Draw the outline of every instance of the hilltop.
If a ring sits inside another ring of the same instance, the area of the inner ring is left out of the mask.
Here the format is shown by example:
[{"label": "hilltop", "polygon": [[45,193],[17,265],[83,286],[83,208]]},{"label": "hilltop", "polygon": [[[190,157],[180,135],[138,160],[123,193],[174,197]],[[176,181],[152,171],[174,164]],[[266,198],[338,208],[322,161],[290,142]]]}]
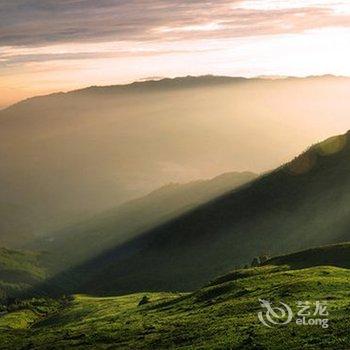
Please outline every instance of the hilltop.
[{"label": "hilltop", "polygon": [[350,268],[350,262],[349,258],[350,254],[350,243],[346,243],[336,244],[318,247],[281,256],[270,259],[263,264],[266,265],[283,265],[287,266],[292,269],[299,269],[317,266],[332,266],[346,268]]}]

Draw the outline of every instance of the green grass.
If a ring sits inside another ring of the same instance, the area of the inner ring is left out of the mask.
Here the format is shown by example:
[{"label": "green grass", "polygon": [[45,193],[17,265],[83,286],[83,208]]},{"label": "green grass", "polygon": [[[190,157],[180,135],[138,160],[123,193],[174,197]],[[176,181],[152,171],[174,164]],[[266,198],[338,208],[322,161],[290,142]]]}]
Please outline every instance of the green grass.
[{"label": "green grass", "polygon": [[5,248],[0,248],[0,277],[2,271],[21,271],[33,275],[34,277],[41,278],[45,277],[45,271],[41,265],[40,267],[40,260],[41,254],[36,252],[10,250]]},{"label": "green grass", "polygon": [[44,280],[47,275],[47,271],[45,267],[43,267],[43,255],[37,252],[19,251],[11,250],[4,248],[0,248],[0,302],[5,300],[10,297],[10,298],[19,296],[24,292],[37,285]]},{"label": "green grass", "polygon": [[[141,349],[276,349],[311,349],[348,349],[350,345],[350,335],[348,331],[350,320],[348,316],[350,309],[350,270],[334,267],[316,267],[299,270],[288,270],[284,268],[263,267],[233,272],[214,281],[209,285],[193,293],[187,294],[162,293],[141,293],[117,297],[94,297],[77,294],[69,305],[31,325],[19,329],[5,325],[17,324],[12,319],[29,317],[23,314],[0,318],[1,326],[8,329],[0,335],[0,348],[5,349]],[[276,302],[282,301],[289,304],[295,310],[296,301],[328,301],[329,329],[324,329],[318,326],[299,326],[294,323],[284,326],[269,328],[262,325],[257,318],[257,313],[260,309],[259,298]],[[150,298],[150,302],[142,307],[137,304],[145,294]]]},{"label": "green grass", "polygon": [[33,323],[39,319],[39,315],[33,311],[31,310],[19,310],[21,311],[16,311],[3,315],[0,319],[0,332],[2,332],[10,330],[15,330],[26,329]]}]

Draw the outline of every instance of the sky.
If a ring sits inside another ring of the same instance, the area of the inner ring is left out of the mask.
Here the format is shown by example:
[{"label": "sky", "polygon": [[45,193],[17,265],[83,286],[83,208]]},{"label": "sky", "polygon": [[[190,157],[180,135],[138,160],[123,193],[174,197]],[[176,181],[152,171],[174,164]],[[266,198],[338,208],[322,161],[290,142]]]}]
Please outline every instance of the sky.
[{"label": "sky", "polygon": [[330,74],[350,76],[350,0],[218,0],[212,1],[190,0],[41,0],[0,0],[0,109],[26,97],[58,91],[66,91],[92,85],[108,85],[128,83],[134,81],[167,77],[210,74],[236,76],[300,76]]}]

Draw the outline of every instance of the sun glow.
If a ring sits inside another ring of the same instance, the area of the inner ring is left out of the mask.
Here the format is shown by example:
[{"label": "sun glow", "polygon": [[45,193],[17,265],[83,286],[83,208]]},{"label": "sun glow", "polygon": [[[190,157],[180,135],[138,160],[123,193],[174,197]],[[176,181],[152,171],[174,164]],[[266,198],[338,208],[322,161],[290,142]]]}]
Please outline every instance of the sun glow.
[{"label": "sun glow", "polygon": [[240,8],[260,10],[276,10],[293,9],[313,7],[318,8],[327,8],[336,12],[345,14],[346,13],[350,13],[350,4],[348,0],[337,0],[335,1],[329,0],[272,0],[266,1],[256,0],[244,0],[244,1],[232,4],[232,8]]}]

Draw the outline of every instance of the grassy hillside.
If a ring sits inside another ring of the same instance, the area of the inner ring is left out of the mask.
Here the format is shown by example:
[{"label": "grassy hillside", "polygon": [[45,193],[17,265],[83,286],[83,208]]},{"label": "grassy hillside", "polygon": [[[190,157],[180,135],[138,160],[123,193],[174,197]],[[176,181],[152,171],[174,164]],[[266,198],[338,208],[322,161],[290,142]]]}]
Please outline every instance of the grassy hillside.
[{"label": "grassy hillside", "polygon": [[93,257],[106,250],[119,245],[133,238],[139,234],[171,219],[217,197],[254,179],[258,176],[250,172],[234,172],[224,174],[209,180],[200,180],[184,184],[174,183],[164,186],[143,197],[128,202],[114,209],[95,216],[91,219],[39,239],[29,246],[30,249],[44,250],[49,252],[56,270],[81,262]]},{"label": "grassy hillside", "polygon": [[[117,297],[95,297],[76,295],[72,303],[59,311],[31,324],[27,322],[29,309],[17,315],[9,314],[0,318],[0,349],[26,348],[45,349],[140,349],[222,349],[253,350],[348,349],[350,344],[348,311],[350,307],[349,286],[350,270],[333,267],[317,267],[300,270],[288,270],[284,267],[265,266],[241,271],[239,276],[228,275],[223,279],[190,294],[154,293],[146,293],[149,298],[149,303],[142,306],[137,305],[145,293]],[[280,325],[269,328],[260,323],[256,314],[261,310],[259,299],[268,300],[277,304],[281,301],[289,305],[296,312],[296,301],[327,301],[328,320],[329,327],[296,325],[295,320],[287,325]]]},{"label": "grassy hillside", "polygon": [[40,284],[47,276],[46,269],[43,267],[45,258],[42,254],[31,252],[16,251],[0,248],[0,302],[10,297],[15,297],[27,290]]},{"label": "grassy hillside", "polygon": [[333,266],[346,268],[350,268],[350,243],[344,243],[342,244],[338,244],[319,247],[306,250],[273,258],[264,263],[266,265],[286,265],[290,268],[294,269],[310,267],[322,265],[327,266]]},{"label": "grassy hillside", "polygon": [[2,233],[2,244],[16,248],[27,239],[61,229],[134,198],[141,196],[169,182],[186,182],[202,178],[208,178],[232,170],[261,172],[276,167],[305,148],[312,142],[340,132],[348,127],[348,112],[350,105],[349,79],[330,77],[274,80],[212,77],[186,77],[155,82],[137,83],[125,86],[97,87],[29,99],[0,112],[0,191],[2,203],[10,203],[12,212],[0,210],[0,223],[9,221]]},{"label": "grassy hillside", "polygon": [[129,242],[96,258],[69,273],[80,289],[87,292],[112,294],[146,290],[190,290],[198,287],[215,276],[223,273],[234,266],[250,263],[255,256],[265,254],[272,256],[319,245],[349,241],[350,213],[350,179],[348,175],[350,171],[350,134],[345,134],[316,145],[286,165],[242,187],[140,236]]}]

